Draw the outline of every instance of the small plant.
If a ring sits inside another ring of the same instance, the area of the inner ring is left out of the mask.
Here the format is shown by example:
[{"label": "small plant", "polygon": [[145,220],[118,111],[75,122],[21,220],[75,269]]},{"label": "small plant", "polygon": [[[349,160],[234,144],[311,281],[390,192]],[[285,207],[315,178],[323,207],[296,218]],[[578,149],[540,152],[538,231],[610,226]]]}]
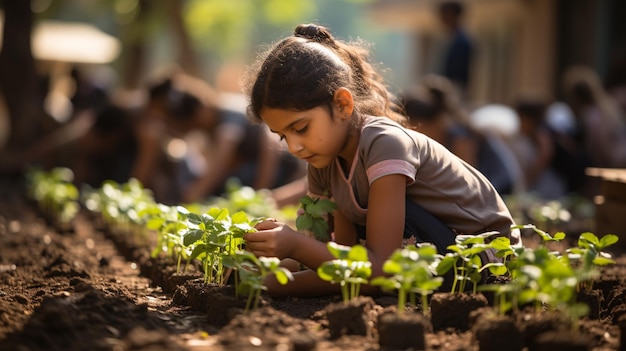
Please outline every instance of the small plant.
[{"label": "small plant", "polygon": [[120,183],[110,180],[105,181],[99,189],[93,189],[87,186],[82,189],[82,200],[88,210],[95,212],[100,214],[102,220],[114,231],[122,231],[128,233],[144,233],[146,218],[144,215],[146,209],[154,207],[156,203],[150,190],[143,187],[142,183],[135,178],[131,178],[125,183]]},{"label": "small plant", "polygon": [[328,222],[330,214],[337,208],[337,204],[328,199],[318,198],[314,199],[307,195],[300,198],[300,203],[302,207],[303,213],[296,218],[296,228],[300,231],[310,231],[316,239],[327,243],[331,238],[329,232],[329,226]]},{"label": "small plant", "polygon": [[581,271],[581,276],[585,279],[581,283],[581,287],[587,289],[588,291],[592,289],[594,281],[598,274],[596,267],[616,263],[611,259],[611,255],[603,250],[619,241],[618,235],[608,234],[599,239],[594,233],[588,232],[580,234],[577,244],[578,246],[567,250],[569,259],[575,261],[579,261],[579,268]]},{"label": "small plant", "polygon": [[259,217],[278,217],[279,212],[275,202],[271,195],[271,192],[267,189],[255,189],[249,186],[243,186],[238,178],[229,178],[226,183],[226,191],[222,197],[214,197],[208,200],[204,205],[209,208],[214,207],[228,209],[230,213],[234,213],[243,211],[249,216],[254,218]]},{"label": "small plant", "polygon": [[184,231],[188,229],[188,225],[186,220],[189,214],[188,210],[181,206],[168,206],[161,204],[156,204],[153,206],[145,209],[142,214],[148,218],[146,225],[147,229],[154,230],[157,234],[157,243],[151,254],[151,258],[156,258],[162,253],[166,253],[166,256],[176,259],[177,263],[176,269],[176,273],[181,273],[180,267],[182,259],[186,259],[185,271],[191,259],[191,252],[188,246],[184,244]]},{"label": "small plant", "polygon": [[330,241],[327,244],[328,249],[335,259],[321,264],[317,269],[317,273],[320,278],[334,284],[338,283],[341,287],[343,301],[346,303],[351,299],[360,295],[360,285],[367,282],[372,273],[371,266],[371,262],[369,262],[366,248],[362,245],[346,246]]},{"label": "small plant", "polygon": [[235,268],[237,270],[238,282],[237,293],[248,293],[248,298],[246,304],[245,311],[248,312],[257,308],[260,300],[261,291],[268,289],[264,284],[266,277],[270,274],[275,274],[277,281],[281,284],[286,284],[293,279],[292,273],[287,269],[280,266],[280,260],[275,257],[257,257],[248,251],[238,250],[231,256],[225,258],[225,265]]},{"label": "small plant", "polygon": [[380,286],[383,290],[388,291],[396,290],[398,293],[398,301],[397,310],[398,314],[403,313],[408,295],[411,307],[416,307],[415,296],[418,292],[421,296],[422,309],[425,316],[429,316],[428,301],[428,296],[441,286],[444,278],[435,276],[436,268],[441,259],[441,255],[437,254],[436,246],[426,243],[419,246],[410,246],[396,250],[384,264],[382,270],[390,276],[382,276],[374,278],[370,284]]},{"label": "small plant", "polygon": [[437,274],[441,276],[445,275],[448,271],[453,270],[454,274],[451,292],[465,292],[467,282],[473,283],[472,292],[476,293],[478,284],[482,278],[482,272],[485,268],[495,272],[504,267],[503,263],[494,262],[483,265],[481,258],[479,254],[487,250],[495,249],[499,247],[506,246],[506,238],[499,237],[494,239],[490,243],[486,243],[486,239],[499,233],[494,231],[475,235],[458,235],[455,239],[456,244],[448,246],[449,253],[444,256],[437,267]]},{"label": "small plant", "polygon": [[49,171],[45,171],[38,169],[31,169],[27,174],[27,179],[30,196],[34,199],[41,210],[48,216],[52,217],[62,225],[66,225],[73,220],[80,208],[78,200],[80,195],[79,191],[76,186],[72,183],[74,179],[74,174],[71,169],[63,167],[56,167]]},{"label": "small plant", "polygon": [[203,214],[189,213],[187,219],[190,225],[186,232],[183,235],[183,242],[185,246],[192,246],[192,251],[189,258],[194,259],[201,259],[205,277],[205,283],[210,284],[215,284],[220,286],[225,284],[225,273],[223,261],[225,257],[231,256],[238,250],[242,248],[244,234],[255,231],[252,223],[244,212],[238,212],[230,216],[229,211],[223,208],[212,208]]}]

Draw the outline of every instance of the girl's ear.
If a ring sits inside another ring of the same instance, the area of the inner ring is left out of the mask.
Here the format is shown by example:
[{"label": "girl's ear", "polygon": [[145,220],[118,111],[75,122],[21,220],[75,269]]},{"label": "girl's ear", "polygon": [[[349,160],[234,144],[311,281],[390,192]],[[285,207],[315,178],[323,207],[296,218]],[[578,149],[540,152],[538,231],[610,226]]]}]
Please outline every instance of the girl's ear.
[{"label": "girl's ear", "polygon": [[342,118],[350,118],[354,110],[354,102],[353,97],[351,93],[348,89],[342,87],[337,89],[334,95],[333,100],[335,106],[339,111]]}]

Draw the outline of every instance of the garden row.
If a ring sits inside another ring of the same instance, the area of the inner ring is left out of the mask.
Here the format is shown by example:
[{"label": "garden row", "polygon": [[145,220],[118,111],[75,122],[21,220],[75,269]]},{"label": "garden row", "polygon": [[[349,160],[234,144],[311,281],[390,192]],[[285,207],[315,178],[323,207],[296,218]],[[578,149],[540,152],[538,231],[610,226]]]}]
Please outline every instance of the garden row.
[{"label": "garden row", "polygon": [[[425,334],[449,328],[462,331],[472,329],[482,350],[499,349],[505,344],[508,350],[541,349],[539,334],[551,329],[570,334],[562,341],[590,346],[592,342],[577,332],[581,318],[600,318],[599,299],[591,300],[601,267],[615,263],[605,251],[619,239],[616,235],[606,235],[600,238],[589,232],[581,234],[576,245],[560,251],[550,250],[549,243],[565,240],[565,233],[558,232],[552,235],[532,225],[522,225],[515,228],[537,234],[540,244],[533,248],[511,246],[509,239],[492,232],[473,236],[459,235],[447,254],[441,256],[430,243],[397,250],[384,264],[385,277],[371,278],[371,267],[365,248],[359,245],[347,247],[328,241],[328,248],[335,258],[317,269],[320,278],[341,285],[343,301],[327,310],[330,338],[336,338],[343,334],[367,335],[372,333],[366,314],[372,309],[372,300],[359,295],[361,284],[376,285],[397,297],[397,306],[378,315],[376,323],[379,346],[393,349],[427,349]],[[154,201],[149,191],[134,179],[124,184],[106,182],[98,189],[76,189],[72,184],[72,173],[67,169],[55,169],[49,172],[34,171],[29,174],[29,192],[45,215],[61,229],[67,228],[82,206],[105,228],[118,243],[131,251],[138,247],[150,247],[150,255],[142,259],[142,270],[157,284],[174,293],[174,301],[205,311],[212,311],[216,324],[226,324],[230,319],[228,311],[218,312],[209,305],[216,287],[232,295],[233,302],[229,304],[220,299],[221,308],[236,307],[247,313],[257,309],[262,300],[263,280],[269,274],[275,274],[281,283],[289,284],[291,273],[279,266],[277,258],[256,257],[245,250],[244,235],[254,230],[254,223],[265,217],[276,217],[293,222],[300,230],[309,230],[321,240],[328,228],[324,218],[333,208],[332,203],[306,197],[302,199],[303,212],[298,216],[295,209],[276,209],[265,193],[234,185],[226,198],[216,199],[209,204],[195,204],[187,206],[167,206]],[[533,328],[529,315],[540,315],[543,310],[556,317],[553,322]],[[502,262],[483,264],[480,257],[487,250],[492,251]]]}]

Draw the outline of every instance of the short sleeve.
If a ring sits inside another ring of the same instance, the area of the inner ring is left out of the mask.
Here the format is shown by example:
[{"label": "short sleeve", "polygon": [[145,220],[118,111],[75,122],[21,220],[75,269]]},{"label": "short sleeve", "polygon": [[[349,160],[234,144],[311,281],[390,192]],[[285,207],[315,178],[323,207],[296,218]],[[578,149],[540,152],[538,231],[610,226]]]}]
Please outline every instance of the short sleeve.
[{"label": "short sleeve", "polygon": [[362,146],[363,158],[369,184],[381,177],[392,174],[400,174],[407,177],[407,184],[409,185],[414,183],[417,170],[420,164],[419,152],[416,140],[402,127],[385,125],[384,127],[374,126],[370,126],[363,131],[362,138]]}]

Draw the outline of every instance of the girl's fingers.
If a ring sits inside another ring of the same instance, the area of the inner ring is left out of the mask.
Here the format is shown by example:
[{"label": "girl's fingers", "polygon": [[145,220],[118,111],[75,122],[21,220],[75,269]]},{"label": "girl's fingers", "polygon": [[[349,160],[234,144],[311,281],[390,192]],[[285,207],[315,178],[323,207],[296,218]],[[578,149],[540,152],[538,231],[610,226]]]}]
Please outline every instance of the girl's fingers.
[{"label": "girl's fingers", "polygon": [[259,230],[263,230],[272,229],[277,227],[280,225],[275,219],[271,218],[269,218],[255,225],[255,229]]}]

